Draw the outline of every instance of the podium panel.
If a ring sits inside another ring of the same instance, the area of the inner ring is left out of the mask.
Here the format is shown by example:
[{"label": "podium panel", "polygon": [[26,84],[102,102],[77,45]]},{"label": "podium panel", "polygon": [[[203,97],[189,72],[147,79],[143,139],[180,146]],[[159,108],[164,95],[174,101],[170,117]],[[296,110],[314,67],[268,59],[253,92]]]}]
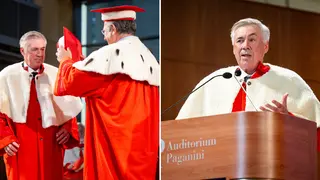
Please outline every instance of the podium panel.
[{"label": "podium panel", "polygon": [[241,112],[227,114],[195,118],[182,120],[172,120],[162,122],[161,128],[161,176],[161,180],[176,180],[181,179],[185,180],[198,179],[211,179],[227,177],[230,179],[264,179],[315,180],[317,176],[316,123],[311,121],[287,115],[269,112]]}]

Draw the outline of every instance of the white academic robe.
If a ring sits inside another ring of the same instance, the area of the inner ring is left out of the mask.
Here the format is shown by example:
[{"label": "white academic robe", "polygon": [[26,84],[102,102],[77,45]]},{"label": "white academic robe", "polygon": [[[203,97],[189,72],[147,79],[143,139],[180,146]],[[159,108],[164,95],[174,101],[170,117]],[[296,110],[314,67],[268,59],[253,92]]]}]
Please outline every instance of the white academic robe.
[{"label": "white academic robe", "polygon": [[[41,110],[42,122],[42,127],[47,128],[51,126],[59,126],[70,120],[72,118],[76,117],[80,112],[82,108],[82,104],[79,98],[72,96],[54,96],[53,94],[54,84],[58,70],[59,69],[51,65],[43,63],[44,68],[44,72],[38,75],[36,79],[37,82],[35,86]],[[29,103],[31,80],[30,73],[22,68],[22,61],[11,65],[2,70],[0,74],[0,112],[5,114],[9,117],[16,123],[26,123],[27,115],[27,110]]]},{"label": "white academic robe", "polygon": [[[287,103],[288,111],[294,115],[308,120],[315,121],[319,128],[320,120],[320,105],[319,101],[307,83],[296,73],[288,69],[266,63],[264,65],[270,65],[270,70],[260,77],[253,79],[249,79],[246,84],[246,90],[255,107],[260,111],[259,107],[268,103],[273,104],[271,101],[276,100],[281,103],[282,98],[285,93],[288,93]],[[188,97],[176,118],[177,120],[181,119],[230,113],[232,112],[233,104],[238,93],[241,87],[235,79],[235,77],[242,83],[247,75],[243,70],[240,77],[233,76],[232,78],[228,79],[221,77],[216,78],[206,84]],[[234,73],[238,66],[230,66],[232,67],[223,68],[216,71],[207,76],[196,85],[196,89],[198,87],[212,77],[227,72]],[[256,111],[255,109],[247,97],[246,98],[246,104],[245,111]]]}]

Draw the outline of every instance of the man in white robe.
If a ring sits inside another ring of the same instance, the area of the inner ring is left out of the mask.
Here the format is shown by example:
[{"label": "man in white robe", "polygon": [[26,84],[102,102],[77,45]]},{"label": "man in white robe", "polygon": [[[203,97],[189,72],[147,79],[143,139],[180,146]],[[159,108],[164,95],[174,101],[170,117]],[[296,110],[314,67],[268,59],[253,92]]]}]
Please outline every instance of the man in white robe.
[{"label": "man in white robe", "polygon": [[[215,78],[214,80],[200,88],[191,95],[190,95],[181,109],[176,119],[183,119],[203,116],[207,116],[242,111],[271,111],[295,116],[317,122],[317,127],[319,127],[320,119],[320,105],[319,101],[307,83],[296,73],[288,69],[266,63],[263,62],[264,55],[268,52],[269,46],[270,31],[266,26],[256,19],[247,18],[239,21],[234,24],[231,31],[231,38],[233,47],[233,51],[238,65],[220,69],[212,73],[206,77],[197,84],[196,88],[200,86],[205,82],[214,76],[229,72],[234,76],[230,79],[226,79],[222,77]],[[238,85],[242,83],[243,89]],[[244,90],[246,90],[247,97]]]}]

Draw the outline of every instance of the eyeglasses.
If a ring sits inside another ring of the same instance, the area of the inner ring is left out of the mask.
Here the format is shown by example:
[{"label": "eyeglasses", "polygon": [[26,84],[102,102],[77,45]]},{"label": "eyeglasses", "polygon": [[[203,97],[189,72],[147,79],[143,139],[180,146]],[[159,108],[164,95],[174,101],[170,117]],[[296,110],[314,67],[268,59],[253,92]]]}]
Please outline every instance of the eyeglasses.
[{"label": "eyeglasses", "polygon": [[104,36],[105,34],[105,30],[101,30],[101,32]]}]

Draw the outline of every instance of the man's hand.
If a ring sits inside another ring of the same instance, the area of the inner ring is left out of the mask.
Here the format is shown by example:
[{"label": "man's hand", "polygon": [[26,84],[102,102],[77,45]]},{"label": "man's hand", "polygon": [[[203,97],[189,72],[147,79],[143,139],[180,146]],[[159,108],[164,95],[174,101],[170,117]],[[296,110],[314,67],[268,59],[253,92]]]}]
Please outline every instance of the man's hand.
[{"label": "man's hand", "polygon": [[72,54],[69,48],[68,47],[66,51],[63,47],[60,46],[57,50],[56,54],[58,62],[59,62],[63,59],[65,58],[69,58],[72,59]]},{"label": "man's hand", "polygon": [[259,108],[263,111],[271,111],[285,114],[289,114],[287,107],[287,103],[288,93],[286,93],[282,98],[282,103],[278,102],[279,101],[273,100],[272,102],[275,106],[269,104],[269,103],[264,106],[262,106]]},{"label": "man's hand", "polygon": [[18,153],[19,144],[15,142],[14,142],[10,144],[5,147],[4,146],[4,150],[9,156],[13,156],[16,155],[17,151]]},{"label": "man's hand", "polygon": [[70,138],[70,134],[69,133],[66,129],[62,128],[61,128],[57,134],[56,133],[57,141],[59,144],[63,144],[67,142],[68,142],[69,138]]}]

